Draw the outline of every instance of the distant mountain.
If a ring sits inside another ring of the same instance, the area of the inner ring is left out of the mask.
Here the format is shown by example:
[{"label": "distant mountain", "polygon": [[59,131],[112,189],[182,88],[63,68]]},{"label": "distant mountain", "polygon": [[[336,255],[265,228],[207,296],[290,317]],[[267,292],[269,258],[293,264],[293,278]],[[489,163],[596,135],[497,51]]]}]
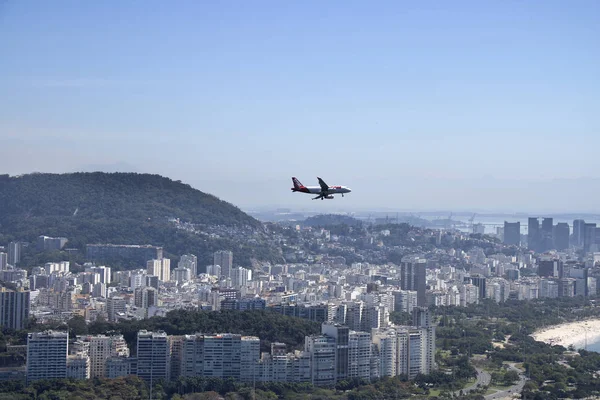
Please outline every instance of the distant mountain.
[{"label": "distant mountain", "polygon": [[[266,260],[276,258],[277,254],[255,235],[265,232],[262,224],[232,205],[213,196],[197,190],[186,184],[157,175],[130,173],[95,173],[50,174],[38,173],[14,177],[0,176],[0,245],[10,240],[24,240],[33,241],[38,235],[63,236],[69,239],[68,247],[84,250],[87,243],[148,244],[163,246],[169,255],[176,256],[186,253],[197,254],[201,266],[212,263],[212,251],[227,249],[234,251],[234,263],[249,263],[251,258]],[[173,219],[209,227],[216,226],[239,233],[239,238],[235,241],[227,239],[226,235],[199,235],[183,229],[177,229]],[[242,237],[253,236],[252,245],[245,244]]]}]

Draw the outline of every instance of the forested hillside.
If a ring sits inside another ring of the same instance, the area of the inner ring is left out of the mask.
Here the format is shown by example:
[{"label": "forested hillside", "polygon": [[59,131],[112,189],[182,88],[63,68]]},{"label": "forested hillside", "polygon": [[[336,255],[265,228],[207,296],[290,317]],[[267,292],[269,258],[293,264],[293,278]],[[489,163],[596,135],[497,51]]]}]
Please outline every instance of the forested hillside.
[{"label": "forested hillside", "polygon": [[230,204],[193,188],[186,184],[156,175],[129,173],[97,173],[47,174],[38,173],[16,177],[0,176],[0,245],[12,240],[34,241],[38,235],[63,236],[69,239],[68,247],[84,250],[87,243],[140,244],[150,244],[164,247],[168,255],[195,254],[199,256],[199,263],[208,264],[213,250],[228,249],[234,251],[235,260],[241,263],[249,263],[250,258],[268,260],[277,258],[277,252],[258,239],[250,247],[241,240],[229,240],[226,235],[211,239],[177,228],[168,218],[177,218],[181,221],[206,226],[217,226],[234,228],[249,232],[263,232],[261,223]]}]

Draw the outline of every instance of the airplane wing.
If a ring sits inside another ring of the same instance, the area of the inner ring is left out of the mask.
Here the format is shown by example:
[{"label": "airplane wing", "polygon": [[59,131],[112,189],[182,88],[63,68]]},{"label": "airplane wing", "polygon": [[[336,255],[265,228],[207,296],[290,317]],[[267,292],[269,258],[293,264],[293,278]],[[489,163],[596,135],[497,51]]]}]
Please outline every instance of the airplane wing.
[{"label": "airplane wing", "polygon": [[320,186],[322,191],[326,191],[330,188],[329,187],[321,178],[317,177]]}]

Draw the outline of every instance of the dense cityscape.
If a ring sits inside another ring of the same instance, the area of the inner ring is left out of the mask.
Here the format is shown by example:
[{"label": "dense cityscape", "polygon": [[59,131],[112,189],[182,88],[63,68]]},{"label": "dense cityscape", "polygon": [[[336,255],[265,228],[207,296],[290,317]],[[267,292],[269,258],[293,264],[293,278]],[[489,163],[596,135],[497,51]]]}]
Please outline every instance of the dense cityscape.
[{"label": "dense cityscape", "polygon": [[[521,233],[520,223],[505,222],[493,235],[486,235],[483,225],[472,222],[469,233],[454,229],[423,229],[381,220],[368,224],[345,216],[352,224],[338,224],[340,215],[320,216],[321,226],[290,221],[264,224],[273,243],[279,246],[286,263],[239,265],[230,249],[215,251],[211,265],[199,265],[195,254],[181,254],[173,268],[162,247],[145,244],[87,244],[82,264],[70,261],[50,262],[35,266],[22,264],[22,254],[49,254],[56,251],[71,257],[78,249],[69,249],[69,238],[40,235],[35,242],[12,241],[0,250],[0,279],[5,283],[0,296],[0,320],[4,329],[22,331],[34,323],[60,326],[77,317],[88,323],[103,321],[114,323],[166,316],[173,310],[202,310],[206,312],[263,310],[320,324],[320,334],[307,335],[299,348],[273,341],[265,352],[260,337],[228,332],[190,332],[184,335],[169,335],[163,331],[140,330],[131,349],[121,333],[74,335],[61,329],[29,332],[25,345],[6,345],[8,354],[22,354],[25,364],[1,369],[1,379],[15,379],[30,383],[42,379],[70,378],[74,379],[115,378],[135,375],[149,383],[191,377],[230,379],[251,385],[260,382],[309,383],[318,387],[333,387],[349,378],[371,383],[385,377],[403,376],[411,380],[439,369],[436,359],[436,318],[429,309],[446,306],[468,307],[488,299],[498,304],[511,300],[553,299],[597,296],[600,227],[582,220],[554,225],[552,218],[529,218],[526,235]],[[111,269],[111,262],[137,263],[141,268],[131,270]],[[168,219],[178,229],[191,230],[175,217]],[[390,315],[402,316],[402,323],[392,323]]]}]

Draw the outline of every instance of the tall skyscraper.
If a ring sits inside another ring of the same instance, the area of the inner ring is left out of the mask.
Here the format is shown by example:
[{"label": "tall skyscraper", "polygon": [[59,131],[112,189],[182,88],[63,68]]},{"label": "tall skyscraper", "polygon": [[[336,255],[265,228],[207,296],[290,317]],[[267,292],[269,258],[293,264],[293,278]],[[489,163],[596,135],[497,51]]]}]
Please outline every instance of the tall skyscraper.
[{"label": "tall skyscraper", "polygon": [[528,220],[528,249],[536,252],[540,251],[541,234],[540,230],[539,219],[536,217],[529,217]]},{"label": "tall skyscraper", "polygon": [[161,379],[168,381],[170,378],[170,344],[166,333],[162,332],[151,332],[144,330],[140,330],[137,335],[137,376],[151,384]]},{"label": "tall skyscraper", "polygon": [[578,247],[579,247],[583,246],[584,230],[585,221],[581,219],[577,219],[573,221],[573,244]]},{"label": "tall skyscraper", "polygon": [[233,266],[233,253],[230,251],[222,250],[214,253],[214,260],[213,265],[219,265],[221,268],[221,276],[226,278],[230,278]]},{"label": "tall skyscraper", "polygon": [[7,329],[20,330],[24,329],[29,316],[30,308],[30,292],[28,291],[19,290],[15,291],[4,288],[0,288],[0,326]]},{"label": "tall skyscraper", "polygon": [[8,264],[15,266],[20,262],[22,249],[22,243],[20,242],[10,242],[8,246]]},{"label": "tall skyscraper", "polygon": [[7,253],[1,252],[0,253],[0,270],[6,270],[7,268],[8,261],[8,257]]},{"label": "tall skyscraper", "polygon": [[554,242],[556,250],[560,251],[569,249],[570,235],[570,228],[568,223],[558,223],[554,229]]},{"label": "tall skyscraper", "polygon": [[504,224],[504,243],[508,245],[513,245],[520,246],[520,222],[516,222],[512,223],[505,221]]},{"label": "tall skyscraper", "polygon": [[596,223],[584,223],[584,231],[583,244],[584,252],[590,252],[596,250]]},{"label": "tall skyscraper", "polygon": [[417,292],[417,306],[426,306],[426,259],[416,256],[407,256],[402,259],[400,267],[400,281],[402,290],[411,290]]},{"label": "tall skyscraper", "polygon": [[547,218],[543,218],[542,222],[541,233],[541,251],[546,251],[554,249],[554,237],[553,235],[554,231],[553,218]]},{"label": "tall skyscraper", "polygon": [[29,333],[27,341],[27,383],[42,379],[67,378],[68,337],[68,332],[48,331],[43,332]]}]

